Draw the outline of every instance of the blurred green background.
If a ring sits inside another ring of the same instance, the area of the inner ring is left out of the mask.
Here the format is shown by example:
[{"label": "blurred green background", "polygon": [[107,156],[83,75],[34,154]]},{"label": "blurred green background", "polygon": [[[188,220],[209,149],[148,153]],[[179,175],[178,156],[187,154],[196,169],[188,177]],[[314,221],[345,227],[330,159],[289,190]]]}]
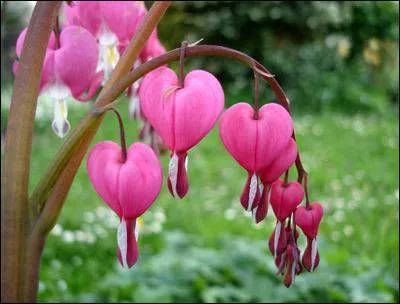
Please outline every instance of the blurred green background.
[{"label": "blurred green background", "polygon": [[[58,223],[51,232],[42,259],[39,301],[116,302],[399,302],[399,296],[399,119],[398,114],[399,74],[399,3],[393,1],[371,2],[303,2],[299,1],[245,2],[194,1],[174,3],[159,27],[160,38],[169,50],[178,46],[184,38],[192,42],[204,37],[203,44],[219,44],[243,51],[259,60],[275,75],[291,100],[299,148],[310,177],[311,199],[321,202],[325,209],[319,240],[321,264],[315,273],[302,273],[290,289],[284,287],[267,248],[274,221],[271,209],[266,220],[256,226],[240,206],[239,198],[247,173],[233,161],[220,143],[217,126],[189,155],[190,192],[183,200],[173,200],[165,186],[156,202],[142,218],[139,243],[140,257],[136,266],[128,271],[120,267],[116,258],[116,236],[117,218],[95,193],[88,179],[84,164],[79,171]],[[2,150],[13,80],[9,65],[15,56],[15,38],[29,18],[28,2],[10,2],[2,19],[2,109],[1,114]],[[224,87],[227,106],[239,101],[252,102],[252,74],[248,68],[227,59],[206,57],[187,60],[187,68],[203,68],[215,73]],[[35,186],[62,142],[51,131],[52,101],[42,95],[39,101],[32,154],[30,190]],[[111,114],[105,120],[93,143],[108,139],[118,141],[117,122]],[[126,124],[128,142],[137,141],[138,122],[129,120],[127,113],[127,101],[123,100],[119,106]],[[69,115],[72,126],[76,126],[92,104],[81,104],[71,101]],[[264,103],[275,99],[271,92],[264,83],[260,94]],[[166,175],[168,155],[161,156]],[[299,242],[304,249],[304,238]],[[296,176],[293,168],[291,178]]]}]

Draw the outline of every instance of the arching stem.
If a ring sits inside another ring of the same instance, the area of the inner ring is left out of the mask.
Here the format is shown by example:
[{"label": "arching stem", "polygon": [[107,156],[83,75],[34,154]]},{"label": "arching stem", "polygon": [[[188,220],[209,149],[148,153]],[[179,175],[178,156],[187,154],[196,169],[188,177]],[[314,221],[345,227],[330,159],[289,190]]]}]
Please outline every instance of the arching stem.
[{"label": "arching stem", "polygon": [[122,152],[121,161],[123,163],[125,163],[127,158],[127,151],[125,133],[124,126],[122,118],[119,112],[119,111],[114,108],[110,107],[107,107],[104,111],[98,112],[98,114],[102,114],[102,113],[110,111],[114,112],[117,117],[119,125],[120,133],[120,140]]},{"label": "arching stem", "polygon": [[185,51],[188,45],[188,43],[187,41],[183,41],[181,45],[180,51],[179,66],[179,87],[182,88],[184,87],[184,83],[185,77],[184,67]]}]

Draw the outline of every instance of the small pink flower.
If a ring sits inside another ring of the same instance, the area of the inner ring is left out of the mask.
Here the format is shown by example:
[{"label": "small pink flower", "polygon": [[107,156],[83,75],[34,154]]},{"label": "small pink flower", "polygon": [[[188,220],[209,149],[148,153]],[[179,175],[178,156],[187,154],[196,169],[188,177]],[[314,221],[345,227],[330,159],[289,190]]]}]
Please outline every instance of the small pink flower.
[{"label": "small pink flower", "polygon": [[323,208],[319,203],[315,202],[308,207],[299,206],[295,212],[294,219],[297,226],[299,226],[307,237],[307,246],[304,254],[302,260],[303,264],[308,271],[312,272],[318,266],[320,257],[319,256],[317,241],[318,229],[323,216]]},{"label": "small pink flower", "polygon": [[[260,171],[272,165],[275,159],[282,153],[290,142],[293,130],[293,124],[289,113],[280,105],[273,103],[264,105],[259,111],[258,119],[254,119],[254,109],[248,104],[243,102],[234,105],[223,114],[220,124],[220,137],[226,149],[241,166],[247,170],[248,174],[248,178],[241,196],[241,201],[243,208],[250,211],[258,206],[259,198],[263,196],[260,193],[258,176]],[[268,188],[264,187],[263,191],[267,192]]]},{"label": "small pink flower", "polygon": [[135,237],[135,231],[136,219],[144,213],[152,204],[159,194],[162,184],[162,170],[161,165],[157,157],[151,148],[145,144],[141,143],[135,143],[128,148],[126,163],[121,161],[121,147],[112,141],[105,141],[94,146],[90,152],[87,161],[87,169],[89,176],[94,188],[99,195],[105,202],[119,217],[121,221],[118,231],[118,256],[122,266],[130,268],[137,262],[138,254],[137,241]]},{"label": "small pink flower", "polygon": [[[40,88],[42,93],[46,93],[55,100],[55,106],[54,119],[52,125],[54,132],[61,137],[65,136],[70,128],[70,125],[67,119],[67,110],[66,99],[71,96],[80,101],[87,101],[91,99],[99,88],[101,84],[103,74],[100,72],[96,73],[96,68],[98,57],[98,51],[96,41],[92,35],[88,31],[83,28],[75,26],[70,26],[61,31],[60,38],[60,48],[56,48],[55,38],[52,33],[46,51],[41,78]],[[25,29],[18,38],[16,52],[19,57],[21,54],[24,42],[26,31]],[[14,65],[14,72],[15,74],[20,63],[16,62]]]},{"label": "small pink flower", "polygon": [[141,107],[144,115],[162,139],[171,152],[171,159],[169,164],[168,187],[174,197],[184,197],[188,191],[187,168],[187,151],[189,150],[204,138],[216,123],[223,109],[224,101],[224,94],[221,85],[213,75],[205,71],[199,70],[192,71],[184,78],[184,87],[180,88],[178,84],[178,78],[174,71],[166,67],[161,67],[147,74],[142,81],[139,92]]},{"label": "small pink flower", "polygon": [[304,197],[304,192],[302,186],[297,182],[291,182],[284,184],[280,179],[272,184],[271,189],[270,203],[278,221],[283,221],[291,215],[295,211],[297,206],[301,203]]}]

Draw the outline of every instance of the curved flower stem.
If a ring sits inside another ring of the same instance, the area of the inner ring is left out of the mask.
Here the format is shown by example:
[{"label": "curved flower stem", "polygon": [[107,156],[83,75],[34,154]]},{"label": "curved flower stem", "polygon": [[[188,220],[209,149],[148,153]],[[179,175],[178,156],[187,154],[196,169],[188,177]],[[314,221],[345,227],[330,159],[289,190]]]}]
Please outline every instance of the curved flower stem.
[{"label": "curved flower stem", "polygon": [[306,201],[306,207],[307,209],[311,209],[310,204],[308,189],[308,174],[306,173],[304,173],[303,178],[304,178],[303,181],[303,185],[305,193]]},{"label": "curved flower stem", "polygon": [[188,43],[187,41],[183,41],[181,45],[180,51],[179,66],[179,87],[182,88],[184,87],[184,83],[185,77],[184,67],[185,51],[188,45]]},{"label": "curved flower stem", "polygon": [[[233,49],[221,46],[213,45],[197,45],[193,46],[188,46],[185,50],[185,58],[191,57],[206,56],[228,57],[245,64],[254,70],[257,74],[261,75],[266,82],[270,85],[279,103],[290,113],[290,103],[284,91],[279,84],[272,73],[260,63],[248,55]],[[135,81],[151,71],[161,66],[172,62],[180,58],[181,50],[180,48],[170,51],[143,64],[126,75],[105,94],[98,101],[95,106],[111,104],[110,103],[114,100],[130,85]],[[303,177],[306,172],[301,161],[300,154],[298,151],[295,163],[298,174],[298,180],[301,183]],[[296,140],[295,133],[293,130],[293,139]],[[113,107],[118,101],[112,103]]]},{"label": "curved flower stem", "polygon": [[259,110],[258,99],[259,101],[259,76],[258,72],[254,70],[254,114],[253,119],[257,120],[259,116],[258,114]]},{"label": "curved flower stem", "polygon": [[97,113],[99,114],[106,113],[104,112],[110,111],[114,112],[117,117],[119,125],[120,133],[120,140],[122,152],[122,160],[121,158],[122,163],[125,163],[127,158],[127,148],[126,143],[124,126],[122,118],[119,112],[119,111],[114,108],[110,107],[108,107],[104,111]]}]

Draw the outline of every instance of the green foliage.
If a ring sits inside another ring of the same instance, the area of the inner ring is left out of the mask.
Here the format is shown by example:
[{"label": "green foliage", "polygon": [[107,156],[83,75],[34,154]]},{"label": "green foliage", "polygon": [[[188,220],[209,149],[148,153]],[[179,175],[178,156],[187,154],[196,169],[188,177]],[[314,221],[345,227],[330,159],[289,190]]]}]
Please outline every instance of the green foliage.
[{"label": "green foliage", "polygon": [[[205,44],[217,44],[231,47],[249,54],[269,68],[286,90],[295,110],[318,111],[340,110],[353,113],[359,111],[382,111],[391,102],[398,102],[398,36],[398,4],[392,1],[374,2],[350,2],[328,1],[321,2],[283,1],[254,2],[210,1],[186,1],[174,3],[159,28],[160,36],[163,42],[170,48],[178,47],[183,39],[195,42],[202,37]],[[230,104],[237,102],[241,96],[251,96],[252,76],[248,68],[227,60],[202,58],[190,60],[192,67],[202,67],[216,73],[228,90],[235,95]],[[270,91],[264,94],[265,102],[275,99]]]}]

